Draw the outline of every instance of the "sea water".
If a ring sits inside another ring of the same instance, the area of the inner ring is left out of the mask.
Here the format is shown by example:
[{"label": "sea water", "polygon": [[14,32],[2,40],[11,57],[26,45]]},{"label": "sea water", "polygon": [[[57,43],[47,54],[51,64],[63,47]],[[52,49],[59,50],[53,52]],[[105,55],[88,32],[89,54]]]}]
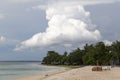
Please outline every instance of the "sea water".
[{"label": "sea water", "polygon": [[43,73],[54,70],[56,70],[60,69],[60,67],[48,66],[41,65],[40,62],[0,62],[0,80],[14,80],[15,78],[19,78],[20,77],[33,75]]}]

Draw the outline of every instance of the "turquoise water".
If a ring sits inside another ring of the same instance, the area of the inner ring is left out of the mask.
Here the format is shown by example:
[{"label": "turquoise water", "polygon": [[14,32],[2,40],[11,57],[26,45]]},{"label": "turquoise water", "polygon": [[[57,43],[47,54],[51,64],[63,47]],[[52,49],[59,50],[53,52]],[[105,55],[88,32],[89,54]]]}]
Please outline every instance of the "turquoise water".
[{"label": "turquoise water", "polygon": [[41,65],[40,62],[0,62],[0,80],[14,80],[15,78],[19,78],[19,77],[32,75],[35,74],[33,75],[37,74],[44,73],[48,71],[56,70],[60,69],[60,67],[46,66]]}]

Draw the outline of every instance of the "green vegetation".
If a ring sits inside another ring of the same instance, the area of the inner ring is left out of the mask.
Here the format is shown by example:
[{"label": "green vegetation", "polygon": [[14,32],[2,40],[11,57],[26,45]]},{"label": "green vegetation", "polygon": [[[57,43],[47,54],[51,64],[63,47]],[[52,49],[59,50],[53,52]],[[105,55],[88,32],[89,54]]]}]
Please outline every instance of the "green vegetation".
[{"label": "green vegetation", "polygon": [[77,65],[59,65],[53,64],[55,65],[51,64],[53,65],[49,64],[44,64],[42,65],[49,66],[54,66],[59,67],[63,67],[67,69],[74,69],[82,67],[83,66]]},{"label": "green vegetation", "polygon": [[43,62],[43,64],[56,65],[103,65],[116,64],[120,64],[120,42],[118,41],[114,42],[113,43],[113,44],[109,46],[105,45],[103,42],[99,42],[94,45],[93,44],[89,45],[87,43],[84,47],[84,49],[80,49],[78,48],[69,53],[66,52],[62,55],[61,56],[58,52],[52,51],[48,51],[47,56],[43,58],[42,64]]}]

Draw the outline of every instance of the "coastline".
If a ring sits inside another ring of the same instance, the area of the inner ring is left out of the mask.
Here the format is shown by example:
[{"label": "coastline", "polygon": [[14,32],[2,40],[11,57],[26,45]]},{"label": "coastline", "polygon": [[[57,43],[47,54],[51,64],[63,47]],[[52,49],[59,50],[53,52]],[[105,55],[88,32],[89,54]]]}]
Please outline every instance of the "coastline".
[{"label": "coastline", "polygon": [[93,66],[87,66],[79,68],[75,69],[66,70],[68,69],[66,69],[53,72],[49,72],[44,74],[37,75],[33,76],[35,75],[32,76],[24,77],[20,79],[15,79],[18,80],[119,80],[120,78],[120,67],[115,67],[110,70],[104,71],[93,71],[91,70]]},{"label": "coastline", "polygon": [[69,68],[62,68],[62,69],[50,71],[48,71],[44,73],[39,74],[30,76],[26,76],[19,78],[14,79],[16,80],[42,80],[51,76],[53,76],[57,74],[63,73],[68,71],[72,69]]}]

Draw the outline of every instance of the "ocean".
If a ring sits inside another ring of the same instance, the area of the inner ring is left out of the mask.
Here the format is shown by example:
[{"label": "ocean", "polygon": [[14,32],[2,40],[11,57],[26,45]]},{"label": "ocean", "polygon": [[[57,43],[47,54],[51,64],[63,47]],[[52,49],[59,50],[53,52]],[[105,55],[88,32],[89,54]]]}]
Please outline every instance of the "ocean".
[{"label": "ocean", "polygon": [[48,66],[41,65],[41,63],[39,62],[0,62],[0,80],[14,80],[14,79],[22,77],[27,76],[38,74],[43,73],[50,71],[57,70],[61,68],[62,67]]}]

